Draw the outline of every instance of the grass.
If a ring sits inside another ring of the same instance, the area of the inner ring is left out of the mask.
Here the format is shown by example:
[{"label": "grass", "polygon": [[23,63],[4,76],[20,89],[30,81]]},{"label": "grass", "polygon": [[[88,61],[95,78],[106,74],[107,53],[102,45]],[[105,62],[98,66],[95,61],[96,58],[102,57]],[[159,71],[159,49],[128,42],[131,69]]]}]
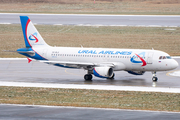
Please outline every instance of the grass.
[{"label": "grass", "polygon": [[17,13],[15,12],[22,13],[47,13],[76,14],[124,14],[153,15],[180,15],[180,1],[176,0],[150,0],[152,1],[144,0],[96,0],[95,4],[93,0],[64,0],[50,0],[52,1],[44,0],[15,0],[17,1],[9,0],[3,0],[5,1],[0,1],[0,12],[6,12]]},{"label": "grass", "polygon": [[13,87],[0,87],[0,103],[4,104],[8,103],[9,104],[19,104],[40,105],[62,106],[69,106],[86,107],[107,108],[128,109],[145,110],[166,111],[180,112],[180,94],[163,93],[145,92],[137,92],[117,91],[113,91],[93,90],[89,90],[69,89],[65,89],[43,88],[35,88]]},{"label": "grass", "polygon": [[[36,25],[37,28],[42,36],[49,45],[54,46],[80,47],[81,44],[85,47],[91,47],[114,48],[118,48],[147,49],[151,49],[153,48],[157,50],[161,50],[168,53],[173,56],[175,56],[180,55],[180,28],[148,27],[98,27],[76,26],[63,26],[43,25]],[[0,57],[23,57],[15,52],[4,52],[5,50],[9,50],[16,51],[16,49],[25,47],[22,33],[21,26],[19,25],[15,25],[11,24],[13,25],[0,25]],[[170,29],[175,29],[173,30]]]}]

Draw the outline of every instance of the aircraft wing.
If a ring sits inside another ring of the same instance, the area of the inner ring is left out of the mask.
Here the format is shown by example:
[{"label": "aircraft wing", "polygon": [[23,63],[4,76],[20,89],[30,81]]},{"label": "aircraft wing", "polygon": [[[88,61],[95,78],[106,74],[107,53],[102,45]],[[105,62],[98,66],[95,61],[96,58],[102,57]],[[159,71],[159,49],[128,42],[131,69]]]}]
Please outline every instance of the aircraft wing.
[{"label": "aircraft wing", "polygon": [[82,62],[78,62],[64,61],[39,61],[41,62],[49,64],[51,64],[62,67],[66,67],[77,68],[82,68],[86,69],[93,68],[97,66],[105,66],[114,67],[114,64],[112,63],[96,63]]}]

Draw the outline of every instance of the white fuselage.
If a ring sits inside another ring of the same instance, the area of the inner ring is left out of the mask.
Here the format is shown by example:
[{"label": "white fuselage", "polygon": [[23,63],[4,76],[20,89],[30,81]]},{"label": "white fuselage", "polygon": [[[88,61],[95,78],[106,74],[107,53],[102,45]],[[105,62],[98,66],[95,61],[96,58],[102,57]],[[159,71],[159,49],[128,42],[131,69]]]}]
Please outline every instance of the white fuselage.
[{"label": "white fuselage", "polygon": [[[44,48],[38,49],[40,48],[34,48],[34,50],[49,61],[59,61],[74,62],[93,63],[97,65],[108,64],[115,64],[114,71],[122,70],[131,71],[162,71],[171,70],[177,67],[178,63],[173,59],[169,58],[167,58],[168,54],[164,52],[156,50],[130,49],[119,49],[99,48],[84,48],[78,47],[80,48],[70,47],[46,47]],[[160,59],[160,56],[165,57],[167,57],[163,59]],[[141,60],[144,59],[145,63]],[[140,57],[136,56],[139,55]],[[142,59],[139,58],[141,57]]]}]

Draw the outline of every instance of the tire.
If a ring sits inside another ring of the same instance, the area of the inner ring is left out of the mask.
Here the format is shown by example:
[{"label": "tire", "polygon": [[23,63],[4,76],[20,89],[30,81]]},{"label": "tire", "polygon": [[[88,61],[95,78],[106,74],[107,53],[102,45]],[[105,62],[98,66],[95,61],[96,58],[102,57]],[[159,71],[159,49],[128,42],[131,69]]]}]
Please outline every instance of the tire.
[{"label": "tire", "polygon": [[92,79],[92,75],[90,74],[86,74],[84,77],[85,80],[87,81],[91,81]]},{"label": "tire", "polygon": [[158,78],[156,77],[154,77],[152,78],[153,82],[157,82]]}]

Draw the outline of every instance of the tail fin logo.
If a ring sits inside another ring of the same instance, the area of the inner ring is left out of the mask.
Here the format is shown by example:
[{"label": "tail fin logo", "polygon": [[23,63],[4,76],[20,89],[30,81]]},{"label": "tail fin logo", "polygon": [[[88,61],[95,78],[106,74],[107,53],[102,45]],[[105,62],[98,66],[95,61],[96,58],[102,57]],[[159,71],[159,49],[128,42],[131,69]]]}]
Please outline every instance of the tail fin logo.
[{"label": "tail fin logo", "polygon": [[[143,63],[142,66],[146,66],[147,64],[145,60],[142,58],[145,58],[145,52],[143,52],[139,54],[136,54],[129,60],[133,63]],[[139,59],[141,60],[138,60]]]},{"label": "tail fin logo", "polygon": [[37,32],[34,33],[29,36],[29,40],[35,41],[36,44],[38,41],[39,41],[37,37]]}]

